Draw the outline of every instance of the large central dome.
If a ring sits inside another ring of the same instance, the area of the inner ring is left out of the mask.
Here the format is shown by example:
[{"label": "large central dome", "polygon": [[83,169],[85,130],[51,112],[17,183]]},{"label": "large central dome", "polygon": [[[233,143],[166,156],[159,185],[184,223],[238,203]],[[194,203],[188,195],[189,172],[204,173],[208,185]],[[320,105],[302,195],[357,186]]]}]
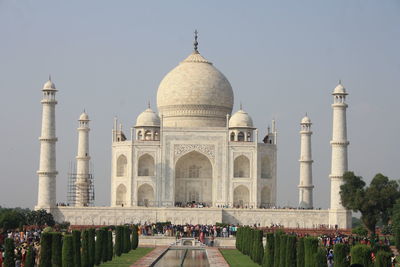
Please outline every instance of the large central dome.
[{"label": "large central dome", "polygon": [[231,114],[233,105],[234,98],[232,88],[226,77],[198,52],[195,51],[164,77],[159,86],[157,94],[157,103],[158,109],[163,118],[163,125],[166,127],[226,127],[226,115]]}]

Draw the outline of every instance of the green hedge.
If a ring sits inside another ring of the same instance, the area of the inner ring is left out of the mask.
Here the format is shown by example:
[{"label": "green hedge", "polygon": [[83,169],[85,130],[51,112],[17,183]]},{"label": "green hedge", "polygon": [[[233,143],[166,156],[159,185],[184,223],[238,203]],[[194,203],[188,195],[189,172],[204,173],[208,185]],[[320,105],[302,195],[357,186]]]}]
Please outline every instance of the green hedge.
[{"label": "green hedge", "polygon": [[361,264],[365,266],[363,267],[372,267],[371,253],[372,251],[371,247],[368,246],[363,244],[360,244],[353,246],[350,253],[351,255],[351,264]]},{"label": "green hedge", "polygon": [[261,230],[255,230],[255,236],[253,249],[255,250],[254,262],[255,262],[261,265],[262,263],[263,258],[264,254],[263,239],[263,231]]},{"label": "green hedge", "polygon": [[4,267],[15,267],[15,259],[14,248],[15,250],[14,240],[11,238],[6,238],[5,241],[4,263]]},{"label": "green hedge", "polygon": [[111,261],[113,257],[113,238],[112,231],[107,231],[107,242],[108,249],[107,251],[108,253],[107,257],[108,261]]},{"label": "green hedge", "polygon": [[280,262],[280,238],[283,233],[284,232],[278,231],[276,232],[275,233],[275,241],[274,258],[274,267],[281,267]]},{"label": "green hedge", "polygon": [[109,255],[108,248],[109,250],[108,239],[108,230],[107,228],[103,228],[101,231],[103,236],[102,256],[102,262],[107,262],[108,260]]},{"label": "green hedge", "polygon": [[52,254],[51,259],[52,263],[52,267],[61,267],[62,265],[62,234],[58,232],[54,232],[53,234],[52,232],[52,248],[51,250]]},{"label": "green hedge", "polygon": [[347,261],[347,258],[346,258],[349,253],[349,246],[345,244],[341,243],[337,243],[339,244],[335,244],[334,249],[334,261],[335,267],[347,267],[351,264]]},{"label": "green hedge", "polygon": [[122,228],[121,226],[117,226],[116,229],[115,246],[115,253],[117,257],[121,256],[122,252]]},{"label": "green hedge", "polygon": [[135,224],[133,227],[132,238],[132,249],[135,250],[138,246],[139,241],[138,228]]},{"label": "green hedge", "polygon": [[34,267],[35,263],[35,259],[34,250],[32,246],[29,246],[27,252],[26,258],[25,265],[24,267]]},{"label": "green hedge", "polygon": [[289,235],[287,238],[286,256],[285,265],[287,267],[296,267],[296,249],[297,237],[293,235]]},{"label": "green hedge", "polygon": [[89,232],[88,230],[84,230],[82,233],[82,244],[81,263],[82,267],[90,267],[89,252]]},{"label": "green hedge", "polygon": [[280,237],[280,255],[279,259],[280,265],[281,267],[285,267],[286,265],[286,259],[287,241],[287,237],[289,237],[285,234],[282,234]]},{"label": "green hedge", "polygon": [[52,267],[51,257],[52,255],[51,249],[52,245],[52,234],[48,232],[44,232],[41,234],[40,247],[40,262],[39,267]]},{"label": "green hedge", "polygon": [[314,257],[318,250],[318,239],[314,237],[308,237],[304,238],[304,253],[305,257],[304,264],[305,262],[305,267],[314,267],[315,265],[315,259]]},{"label": "green hedge", "polygon": [[263,259],[262,267],[274,267],[274,242],[275,236],[274,238],[274,233],[267,233],[266,238],[266,244]]},{"label": "green hedge", "polygon": [[326,252],[325,250],[321,248],[317,248],[317,252],[314,255],[314,263],[313,267],[327,267],[327,263]]},{"label": "green hedge", "polygon": [[92,228],[87,231],[89,231],[88,233],[89,243],[88,241],[89,255],[89,267],[93,267],[94,266],[95,258],[95,230],[96,229]]},{"label": "green hedge", "polygon": [[103,236],[104,236],[102,232],[104,230],[99,229],[97,230],[96,231],[95,251],[95,258],[94,262],[96,266],[100,265],[101,261],[102,263],[103,243],[104,245]]},{"label": "green hedge", "polygon": [[75,267],[81,267],[81,232],[77,230],[73,230],[72,232],[73,242],[73,251],[74,261]]},{"label": "green hedge", "polygon": [[375,264],[374,262],[374,267],[386,267],[391,266],[391,253],[384,251],[378,251],[378,252],[376,255]]},{"label": "green hedge", "polygon": [[297,242],[296,249],[296,263],[297,267],[305,267],[305,259],[304,242],[304,238],[299,238]]},{"label": "green hedge", "polygon": [[74,262],[73,242],[73,238],[72,235],[65,235],[63,240],[62,255],[62,267],[75,267]]}]

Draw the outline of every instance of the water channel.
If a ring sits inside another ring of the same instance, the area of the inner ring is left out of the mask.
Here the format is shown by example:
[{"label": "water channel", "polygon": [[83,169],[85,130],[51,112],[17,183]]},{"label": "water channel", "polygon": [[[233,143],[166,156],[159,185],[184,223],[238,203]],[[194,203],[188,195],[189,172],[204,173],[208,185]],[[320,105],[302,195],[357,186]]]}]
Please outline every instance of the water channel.
[{"label": "water channel", "polygon": [[155,263],[154,267],[173,267],[177,266],[182,267],[210,267],[207,257],[207,252],[203,249],[195,249],[189,248],[187,249],[168,249],[166,253]]}]

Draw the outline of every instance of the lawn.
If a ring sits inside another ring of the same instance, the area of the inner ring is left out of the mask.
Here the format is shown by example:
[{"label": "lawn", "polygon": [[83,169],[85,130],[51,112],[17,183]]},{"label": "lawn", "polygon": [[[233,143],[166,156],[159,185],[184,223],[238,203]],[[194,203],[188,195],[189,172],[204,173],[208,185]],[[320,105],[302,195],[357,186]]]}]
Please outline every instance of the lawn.
[{"label": "lawn", "polygon": [[143,247],[143,248],[140,247],[135,250],[133,250],[126,254],[123,254],[119,257],[114,257],[112,261],[101,264],[100,267],[128,267],[138,260],[139,259],[154,249],[155,248],[147,248]]},{"label": "lawn", "polygon": [[220,249],[221,254],[223,255],[225,259],[231,267],[259,267],[261,266],[255,263],[247,256],[241,253],[241,252],[236,249]]}]

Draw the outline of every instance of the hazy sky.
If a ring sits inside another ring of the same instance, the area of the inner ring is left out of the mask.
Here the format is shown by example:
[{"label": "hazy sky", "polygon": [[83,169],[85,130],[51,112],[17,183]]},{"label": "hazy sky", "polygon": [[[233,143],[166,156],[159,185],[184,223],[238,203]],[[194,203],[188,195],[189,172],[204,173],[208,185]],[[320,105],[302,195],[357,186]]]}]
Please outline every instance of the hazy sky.
[{"label": "hazy sky", "polygon": [[155,108],[155,97],[159,82],[165,75],[191,52],[194,28],[199,30],[199,51],[224,73],[232,85],[235,95],[235,112],[241,101],[263,135],[272,118],[276,119],[279,132],[278,149],[278,204],[297,205],[299,174],[299,122],[307,111],[313,123],[313,166],[315,207],[329,207],[329,188],[332,91],[340,78],[349,92],[348,103],[349,168],[369,181],[376,173],[381,172],[393,179],[400,179],[400,124],[399,113],[400,85],[400,1],[337,0],[333,1],[143,1],[32,1],[0,0],[0,122],[0,205],[33,207],[37,200],[39,140],[41,121],[41,89],[50,72],[59,91],[57,110],[57,191],[58,202],[66,201],[68,163],[74,161],[77,150],[77,119],[85,107],[91,118],[90,151],[94,168],[97,205],[110,205],[110,176],[111,132],[114,116],[118,116],[126,129],[134,125],[137,115],[145,109],[149,100]]}]

